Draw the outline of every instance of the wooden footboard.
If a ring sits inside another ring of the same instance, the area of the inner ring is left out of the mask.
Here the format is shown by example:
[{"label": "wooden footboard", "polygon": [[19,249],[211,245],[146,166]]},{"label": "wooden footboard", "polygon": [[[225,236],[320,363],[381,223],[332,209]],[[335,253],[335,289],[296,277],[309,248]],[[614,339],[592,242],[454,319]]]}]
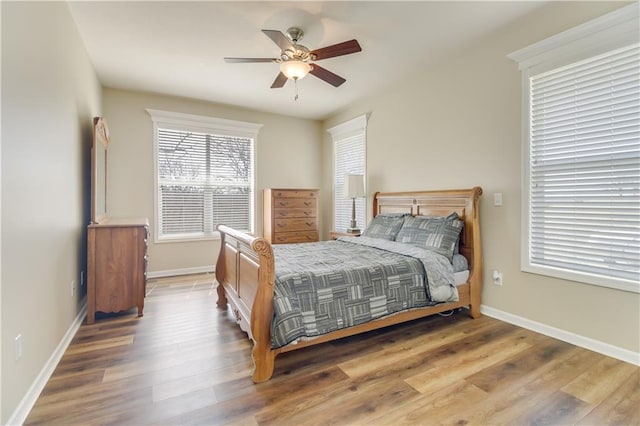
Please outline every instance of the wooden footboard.
[{"label": "wooden footboard", "polygon": [[275,274],[274,259],[271,244],[263,238],[253,237],[220,224],[217,228],[221,236],[221,249],[216,266],[216,278],[218,282],[218,307],[226,309],[228,303],[241,329],[247,333],[254,343],[252,354],[255,366],[253,379],[256,383],[268,380],[273,372],[274,361],[277,351],[271,350],[270,326],[273,316],[273,298]]},{"label": "wooden footboard", "polygon": [[263,238],[251,236],[223,225],[217,227],[221,237],[221,247],[216,266],[216,278],[218,282],[218,308],[225,309],[229,306],[242,330],[248,333],[254,344],[252,355],[255,365],[253,381],[257,383],[269,380],[273,374],[275,357],[280,353],[302,348],[435,314],[460,307],[467,307],[472,318],[480,316],[482,280],[482,251],[480,239],[479,214],[478,204],[482,189],[477,187],[467,190],[405,192],[399,193],[376,193],[374,197],[374,216],[380,213],[403,212],[419,215],[448,215],[455,210],[465,223],[460,242],[460,251],[468,260],[470,267],[470,276],[468,282],[458,287],[460,298],[458,302],[447,303],[403,312],[356,326],[334,331],[314,339],[272,350],[270,332],[273,315],[273,302],[275,271],[273,251],[270,243]]}]

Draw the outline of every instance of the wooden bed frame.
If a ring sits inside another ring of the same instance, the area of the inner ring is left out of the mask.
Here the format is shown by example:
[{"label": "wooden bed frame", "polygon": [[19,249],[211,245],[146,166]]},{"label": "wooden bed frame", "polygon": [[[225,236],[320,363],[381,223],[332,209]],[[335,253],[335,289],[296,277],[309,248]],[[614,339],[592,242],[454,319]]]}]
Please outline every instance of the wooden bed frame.
[{"label": "wooden bed frame", "polygon": [[471,189],[385,193],[375,193],[373,203],[373,215],[384,213],[410,213],[414,215],[432,215],[445,216],[456,211],[465,224],[460,239],[460,251],[468,260],[470,271],[469,280],[458,287],[459,301],[405,311],[358,325],[334,331],[311,340],[303,341],[272,350],[270,330],[273,317],[273,299],[275,275],[274,257],[271,244],[263,238],[251,236],[223,225],[217,227],[221,237],[221,247],[215,272],[218,283],[218,307],[225,310],[229,304],[238,324],[254,342],[252,354],[255,365],[253,381],[257,383],[269,380],[273,374],[275,358],[278,354],[408,321],[461,307],[468,308],[471,318],[479,318],[483,277],[483,264],[479,220],[479,200],[482,190],[479,186]]}]

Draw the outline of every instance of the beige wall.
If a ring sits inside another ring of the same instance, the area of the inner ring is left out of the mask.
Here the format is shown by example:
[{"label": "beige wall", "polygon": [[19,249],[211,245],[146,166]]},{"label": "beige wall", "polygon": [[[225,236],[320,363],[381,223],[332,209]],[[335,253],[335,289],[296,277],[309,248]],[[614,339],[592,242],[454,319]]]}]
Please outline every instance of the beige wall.
[{"label": "beige wall", "polygon": [[[81,270],[86,269],[86,227],[90,214],[89,196],[91,131],[92,116],[101,114],[101,88],[65,2],[48,3],[2,2],[2,244],[1,309],[2,377],[2,425],[6,423],[60,342],[81,309],[80,302],[86,291],[81,288],[71,297],[71,280],[79,282]],[[18,361],[14,360],[14,339],[19,333],[23,337],[23,357]]]},{"label": "beige wall", "polygon": [[[112,217],[147,216],[153,229],[154,224],[153,127],[147,108],[263,124],[256,142],[256,234],[262,235],[262,189],[270,187],[289,187],[318,188],[321,183],[321,127],[319,122],[253,111],[217,104],[161,95],[112,89],[104,89],[104,111],[112,134],[108,152],[107,185],[107,212]],[[219,250],[219,241],[168,243],[154,243],[152,237],[149,247],[149,273],[157,273],[194,268],[213,267]]]},{"label": "beige wall", "polygon": [[[357,103],[323,123],[325,129],[364,113],[370,113],[367,135],[367,166],[369,202],[374,191],[392,191],[480,186],[485,190],[480,206],[485,266],[483,305],[632,351],[640,353],[640,295],[520,272],[521,122],[521,77],[516,64],[506,58],[507,54],[619,7],[621,3],[587,3],[567,2],[549,4],[526,18],[482,40],[470,49],[453,56],[451,60],[437,69],[426,70],[387,91]],[[325,196],[331,187],[331,160],[332,142],[325,134],[323,187]],[[495,269],[504,272],[504,287],[494,286],[489,274]],[[503,192],[504,207],[494,207],[492,201],[494,192]],[[332,222],[330,206],[324,201],[325,232]]]}]

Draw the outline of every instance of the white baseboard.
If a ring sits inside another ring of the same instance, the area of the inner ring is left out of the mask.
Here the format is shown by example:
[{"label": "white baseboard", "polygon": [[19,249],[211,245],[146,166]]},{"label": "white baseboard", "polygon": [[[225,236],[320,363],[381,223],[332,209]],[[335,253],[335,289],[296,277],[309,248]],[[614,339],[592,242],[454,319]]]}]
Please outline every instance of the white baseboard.
[{"label": "white baseboard", "polygon": [[18,405],[13,413],[9,418],[7,425],[21,425],[23,424],[38,398],[64,354],[81,325],[86,315],[86,297],[81,303],[82,307],[81,309],[54,351]]},{"label": "white baseboard", "polygon": [[480,310],[482,314],[540,333],[592,351],[636,365],[640,366],[640,353],[635,352],[590,338],[547,325],[503,311],[483,305],[482,304]]},{"label": "white baseboard", "polygon": [[165,270],[152,272],[148,272],[147,275],[148,278],[156,278],[176,276],[185,275],[207,273],[213,273],[215,270],[213,266],[205,266],[203,267],[181,268],[182,269]]}]

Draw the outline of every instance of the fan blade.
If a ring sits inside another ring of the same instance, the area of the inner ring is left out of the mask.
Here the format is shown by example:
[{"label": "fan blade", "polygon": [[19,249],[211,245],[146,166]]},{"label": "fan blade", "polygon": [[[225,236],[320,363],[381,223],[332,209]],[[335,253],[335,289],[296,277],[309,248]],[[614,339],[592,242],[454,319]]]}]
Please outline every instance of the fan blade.
[{"label": "fan blade", "polygon": [[334,87],[338,87],[346,81],[345,79],[337,75],[326,69],[321,67],[316,64],[312,64],[312,69],[309,73],[322,80],[334,86]]},{"label": "fan blade", "polygon": [[313,60],[320,60],[354,53],[359,52],[362,50],[357,40],[353,39],[348,41],[315,50],[310,52],[312,56]]},{"label": "fan blade", "polygon": [[275,30],[267,30],[263,29],[262,32],[266,35],[279,46],[282,51],[289,50],[296,52],[294,47],[292,43],[282,32]]},{"label": "fan blade", "polygon": [[271,88],[281,88],[284,86],[288,79],[282,72],[280,72],[274,81],[271,86]]},{"label": "fan blade", "polygon": [[277,58],[233,58],[225,57],[224,60],[228,63],[254,63],[273,62],[277,62]]}]

